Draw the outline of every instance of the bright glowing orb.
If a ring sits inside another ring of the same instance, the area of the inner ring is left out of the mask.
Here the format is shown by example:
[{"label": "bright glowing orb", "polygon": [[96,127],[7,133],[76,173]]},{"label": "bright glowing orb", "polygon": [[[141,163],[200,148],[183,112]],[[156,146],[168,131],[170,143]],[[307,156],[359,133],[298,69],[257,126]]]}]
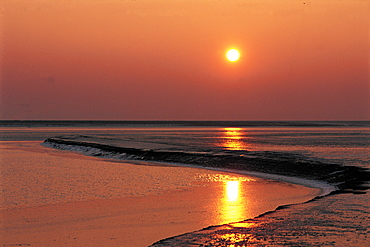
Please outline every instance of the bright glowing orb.
[{"label": "bright glowing orb", "polygon": [[234,49],[231,49],[227,51],[226,56],[229,61],[234,62],[238,60],[239,60],[240,56],[240,54],[238,50]]}]

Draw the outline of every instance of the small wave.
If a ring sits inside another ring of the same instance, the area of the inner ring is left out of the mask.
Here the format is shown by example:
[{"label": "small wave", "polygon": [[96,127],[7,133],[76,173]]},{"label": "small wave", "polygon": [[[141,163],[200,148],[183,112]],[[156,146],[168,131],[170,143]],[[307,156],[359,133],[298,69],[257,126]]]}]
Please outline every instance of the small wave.
[{"label": "small wave", "polygon": [[111,159],[172,163],[188,166],[201,167],[209,169],[227,171],[289,182],[322,189],[322,196],[331,193],[362,193],[369,188],[370,172],[365,169],[353,166],[346,166],[308,159],[301,155],[287,153],[271,152],[250,152],[246,154],[248,155],[235,153],[191,152],[167,150],[155,150],[146,148],[144,149],[111,145],[95,142],[86,141],[87,138],[81,138],[78,136],[61,137],[49,138],[44,141],[43,145],[53,148],[77,152],[87,155]]}]

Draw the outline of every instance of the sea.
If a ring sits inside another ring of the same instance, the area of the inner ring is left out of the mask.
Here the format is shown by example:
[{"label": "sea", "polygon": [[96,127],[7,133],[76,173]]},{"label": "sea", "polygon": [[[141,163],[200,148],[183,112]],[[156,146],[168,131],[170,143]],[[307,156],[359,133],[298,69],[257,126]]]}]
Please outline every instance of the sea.
[{"label": "sea", "polygon": [[370,206],[369,188],[370,174],[370,121],[364,121],[137,121],[0,121],[0,142],[38,141],[39,145],[106,159],[175,164],[179,166],[196,167],[265,177],[272,179],[301,184],[322,189],[321,195],[305,203],[278,206],[274,211],[265,212],[257,217],[227,224],[212,226],[157,241],[150,246],[339,246],[369,246]]}]

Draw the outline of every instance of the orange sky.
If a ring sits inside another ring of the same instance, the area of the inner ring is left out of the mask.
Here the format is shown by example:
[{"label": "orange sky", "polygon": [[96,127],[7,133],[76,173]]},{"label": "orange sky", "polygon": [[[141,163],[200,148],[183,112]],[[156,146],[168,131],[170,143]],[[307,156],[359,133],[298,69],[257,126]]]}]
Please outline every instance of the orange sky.
[{"label": "orange sky", "polygon": [[[305,0],[232,0],[228,1],[190,0],[183,1],[153,0],[120,1],[116,0],[65,1],[49,0],[16,0],[1,2],[1,46],[2,50],[1,81],[1,119],[95,119],[118,120],[370,120],[370,2],[363,0]],[[238,48],[242,54],[240,60],[234,63],[228,62],[224,56],[228,48]]]}]

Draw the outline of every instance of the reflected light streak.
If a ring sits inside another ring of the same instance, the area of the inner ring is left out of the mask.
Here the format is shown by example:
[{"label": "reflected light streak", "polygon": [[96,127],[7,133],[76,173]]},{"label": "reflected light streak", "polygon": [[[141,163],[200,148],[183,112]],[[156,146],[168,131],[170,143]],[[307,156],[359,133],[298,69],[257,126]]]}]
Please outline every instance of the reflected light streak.
[{"label": "reflected light streak", "polygon": [[247,146],[243,140],[243,136],[244,132],[243,132],[242,128],[224,128],[225,131],[223,136],[224,140],[222,144],[223,146],[224,147],[229,150],[246,150],[247,148]]},{"label": "reflected light streak", "polygon": [[224,128],[225,132],[226,138],[234,139],[238,139],[242,138],[239,136],[242,135],[241,130],[243,129],[239,128]]},{"label": "reflected light streak", "polygon": [[227,181],[224,183],[225,189],[225,194],[223,200],[222,206],[223,218],[224,222],[234,222],[238,221],[243,220],[243,214],[244,216],[243,207],[243,203],[242,198],[240,195],[240,189],[241,181]]},{"label": "reflected light streak", "polygon": [[250,201],[254,199],[250,194],[249,187],[250,189],[250,184],[256,181],[255,179],[248,177],[242,176],[235,174],[222,174],[224,173],[214,174],[205,173],[203,174],[198,174],[197,181],[214,182],[218,183],[217,188],[217,192],[214,203],[212,203],[212,207],[215,214],[214,215],[217,224],[228,224],[242,221],[249,217],[253,216],[251,210],[250,205]]}]

